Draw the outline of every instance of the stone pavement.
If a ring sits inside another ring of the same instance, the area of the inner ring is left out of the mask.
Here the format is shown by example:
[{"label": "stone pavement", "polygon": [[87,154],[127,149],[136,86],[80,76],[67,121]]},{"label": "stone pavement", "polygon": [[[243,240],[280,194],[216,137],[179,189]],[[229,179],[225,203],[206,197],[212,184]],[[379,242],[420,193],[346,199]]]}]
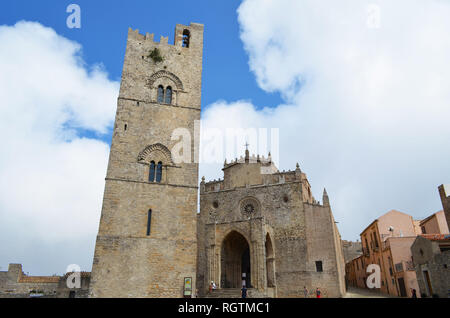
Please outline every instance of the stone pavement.
[{"label": "stone pavement", "polygon": [[357,288],[353,287],[349,287],[346,296],[343,297],[346,298],[398,298],[398,297],[382,293],[377,291],[366,289]]}]

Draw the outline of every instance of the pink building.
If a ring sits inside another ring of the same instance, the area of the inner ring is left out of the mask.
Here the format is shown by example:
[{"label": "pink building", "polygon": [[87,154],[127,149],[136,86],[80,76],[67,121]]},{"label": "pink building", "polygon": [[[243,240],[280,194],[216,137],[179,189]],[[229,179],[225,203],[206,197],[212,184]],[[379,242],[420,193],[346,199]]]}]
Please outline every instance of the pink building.
[{"label": "pink building", "polygon": [[381,282],[380,291],[392,295],[402,297],[412,297],[412,289],[415,289],[417,297],[420,297],[419,287],[412,258],[411,247],[417,236],[422,234],[422,229],[428,233],[439,234],[448,234],[448,228],[444,213],[443,211],[438,212],[423,220],[415,220],[408,214],[393,209],[375,220],[360,234],[361,237],[363,256],[354,259],[346,264],[347,285],[366,288],[367,277],[371,274],[366,272],[367,266],[371,264],[376,264],[380,266]]},{"label": "pink building", "polygon": [[420,225],[422,234],[449,234],[449,230],[446,218],[443,210],[432,215],[421,221],[420,220]]}]

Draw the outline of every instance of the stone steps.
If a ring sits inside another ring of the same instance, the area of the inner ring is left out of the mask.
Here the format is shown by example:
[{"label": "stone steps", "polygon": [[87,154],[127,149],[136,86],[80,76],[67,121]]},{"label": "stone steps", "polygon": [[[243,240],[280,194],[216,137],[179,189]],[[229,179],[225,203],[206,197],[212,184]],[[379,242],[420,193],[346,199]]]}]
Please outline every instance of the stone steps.
[{"label": "stone steps", "polygon": [[224,289],[217,289],[207,293],[204,297],[205,298],[239,298],[241,297],[240,292],[241,294],[240,289],[234,288],[228,288]]}]

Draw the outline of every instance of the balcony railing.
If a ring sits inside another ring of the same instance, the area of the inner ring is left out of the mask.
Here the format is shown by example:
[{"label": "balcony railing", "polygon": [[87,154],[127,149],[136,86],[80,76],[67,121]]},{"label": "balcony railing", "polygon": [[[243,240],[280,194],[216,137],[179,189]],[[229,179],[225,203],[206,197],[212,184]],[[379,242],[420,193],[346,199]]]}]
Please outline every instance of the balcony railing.
[{"label": "balcony railing", "polygon": [[402,261],[402,262],[395,264],[395,271],[398,272],[409,271],[413,271],[415,270],[414,265],[412,261]]},{"label": "balcony railing", "polygon": [[396,264],[395,265],[395,271],[398,272],[403,272],[403,263],[401,262]]}]

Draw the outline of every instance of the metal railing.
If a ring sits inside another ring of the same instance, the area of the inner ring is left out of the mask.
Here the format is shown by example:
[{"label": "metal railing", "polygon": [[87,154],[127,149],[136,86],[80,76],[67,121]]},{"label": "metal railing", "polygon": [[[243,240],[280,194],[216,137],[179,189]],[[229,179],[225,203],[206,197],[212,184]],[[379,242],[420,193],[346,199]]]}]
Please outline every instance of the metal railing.
[{"label": "metal railing", "polygon": [[398,272],[403,272],[403,262],[399,262],[401,263],[396,263],[395,266],[395,271]]},{"label": "metal railing", "polygon": [[409,271],[413,271],[415,270],[414,263],[411,261],[401,261],[400,263],[396,263],[394,267],[395,267],[395,271],[398,272]]}]

